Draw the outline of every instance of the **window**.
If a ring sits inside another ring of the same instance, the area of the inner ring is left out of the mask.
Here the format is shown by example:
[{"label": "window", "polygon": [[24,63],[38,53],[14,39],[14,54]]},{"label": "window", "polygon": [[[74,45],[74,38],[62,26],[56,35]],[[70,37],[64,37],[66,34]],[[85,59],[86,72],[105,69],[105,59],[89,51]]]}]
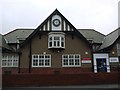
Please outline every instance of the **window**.
[{"label": "window", "polygon": [[71,54],[69,55],[65,54],[67,55],[62,55],[62,66],[65,67],[77,67],[81,66],[80,59],[80,55],[78,54]]},{"label": "window", "polygon": [[117,46],[117,51],[119,57],[120,55],[120,43],[118,43]]},{"label": "window", "polygon": [[18,56],[2,56],[2,67],[18,67]]},{"label": "window", "polygon": [[50,34],[48,40],[48,48],[65,48],[65,39],[63,34],[57,34],[53,33],[55,34]]},{"label": "window", "polygon": [[42,55],[32,55],[32,67],[51,67],[51,55],[47,54],[43,55],[45,54],[40,54]]}]

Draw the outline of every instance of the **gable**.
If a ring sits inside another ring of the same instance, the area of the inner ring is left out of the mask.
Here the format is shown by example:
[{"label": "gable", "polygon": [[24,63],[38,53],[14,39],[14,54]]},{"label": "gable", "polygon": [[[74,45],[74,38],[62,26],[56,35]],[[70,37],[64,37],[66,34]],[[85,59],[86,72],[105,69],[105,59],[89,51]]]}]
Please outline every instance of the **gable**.
[{"label": "gable", "polygon": [[67,32],[65,31],[70,32],[74,31],[76,34],[77,35],[82,39],[89,44],[86,38],[72,25],[57,9],[48,17],[47,18],[44,22],[43,20],[43,23],[42,23],[30,34],[28,38],[26,38],[25,42],[20,46],[24,46],[22,45],[24,44],[28,41],[36,34],[41,34],[43,32]]},{"label": "gable", "polygon": [[56,14],[55,14],[48,18],[43,24],[43,25],[40,26],[40,31],[73,31],[73,29],[74,27],[69,24],[71,23],[69,23],[64,19],[66,18],[64,18],[58,13]]}]

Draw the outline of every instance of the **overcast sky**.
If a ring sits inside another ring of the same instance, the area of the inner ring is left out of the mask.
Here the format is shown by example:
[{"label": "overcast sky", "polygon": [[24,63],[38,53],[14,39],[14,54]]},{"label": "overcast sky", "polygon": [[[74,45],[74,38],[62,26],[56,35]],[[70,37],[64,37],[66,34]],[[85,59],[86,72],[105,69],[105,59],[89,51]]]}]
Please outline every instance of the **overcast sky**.
[{"label": "overcast sky", "polygon": [[77,29],[94,29],[104,34],[107,34],[114,30],[118,28],[118,3],[120,0],[0,0],[0,20],[2,21],[0,25],[1,29],[0,33],[4,34],[15,29],[20,28],[37,28],[37,26],[41,24],[56,8],[72,23]]}]

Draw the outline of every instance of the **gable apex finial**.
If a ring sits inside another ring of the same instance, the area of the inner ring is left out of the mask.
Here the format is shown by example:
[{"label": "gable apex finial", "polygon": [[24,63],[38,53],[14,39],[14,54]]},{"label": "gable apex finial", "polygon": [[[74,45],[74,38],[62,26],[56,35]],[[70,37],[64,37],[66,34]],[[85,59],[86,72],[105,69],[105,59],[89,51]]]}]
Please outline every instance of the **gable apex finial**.
[{"label": "gable apex finial", "polygon": [[59,10],[57,8],[54,10]]}]

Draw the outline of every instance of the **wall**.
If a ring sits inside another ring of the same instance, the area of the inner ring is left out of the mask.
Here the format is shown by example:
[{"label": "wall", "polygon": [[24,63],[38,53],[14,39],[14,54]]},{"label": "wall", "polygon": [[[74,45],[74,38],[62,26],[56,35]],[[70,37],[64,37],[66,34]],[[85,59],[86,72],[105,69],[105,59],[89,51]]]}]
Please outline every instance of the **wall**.
[{"label": "wall", "polygon": [[[111,57],[114,58],[114,57],[120,59],[118,58],[117,49],[117,44],[116,46],[117,42],[120,42],[118,41],[116,42],[115,42],[109,50],[110,51],[109,55],[110,59]],[[115,72],[119,66],[119,62],[110,62],[110,66],[111,72]],[[113,51],[114,53],[115,54],[112,53]]]},{"label": "wall", "polygon": [[47,75],[31,74],[20,74],[6,75],[8,74],[4,75],[3,76],[3,87],[19,87],[17,86],[28,87],[26,86],[30,87],[43,86],[54,86],[63,85],[61,86],[66,85],[91,85],[95,84],[93,85],[102,84],[120,84],[119,77],[120,79],[120,76],[118,72],[113,72],[115,73],[96,73],[98,74],[93,73],[89,73],[73,74],[55,74]]},{"label": "wall", "polygon": [[[37,33],[32,39],[31,52],[33,54],[43,54],[43,52],[46,52],[46,54],[51,54],[52,60],[52,67],[50,68],[62,68],[62,55],[65,54],[79,54],[81,55],[81,59],[84,58],[92,58],[91,51],[91,50],[87,43],[78,37],[74,35],[72,40],[72,36],[70,34],[66,34],[65,37],[65,50],[63,50],[60,52],[53,51],[49,49],[48,48],[48,34],[45,34],[41,36],[41,39]],[[22,52],[21,57],[21,61],[20,59],[21,63],[20,64],[21,70],[24,70],[21,68],[28,68],[29,66],[29,43],[27,43],[21,50]],[[83,67],[87,68],[86,67],[90,68],[89,70],[91,71],[92,67],[92,63],[88,64],[82,64],[82,67]],[[89,52],[88,53],[86,56],[85,52]],[[40,68],[37,70],[41,69],[40,70],[44,68]],[[81,67],[79,68],[80,70],[81,68]],[[86,71],[88,70],[88,69],[86,69]],[[33,67],[32,69],[34,69]]]}]

